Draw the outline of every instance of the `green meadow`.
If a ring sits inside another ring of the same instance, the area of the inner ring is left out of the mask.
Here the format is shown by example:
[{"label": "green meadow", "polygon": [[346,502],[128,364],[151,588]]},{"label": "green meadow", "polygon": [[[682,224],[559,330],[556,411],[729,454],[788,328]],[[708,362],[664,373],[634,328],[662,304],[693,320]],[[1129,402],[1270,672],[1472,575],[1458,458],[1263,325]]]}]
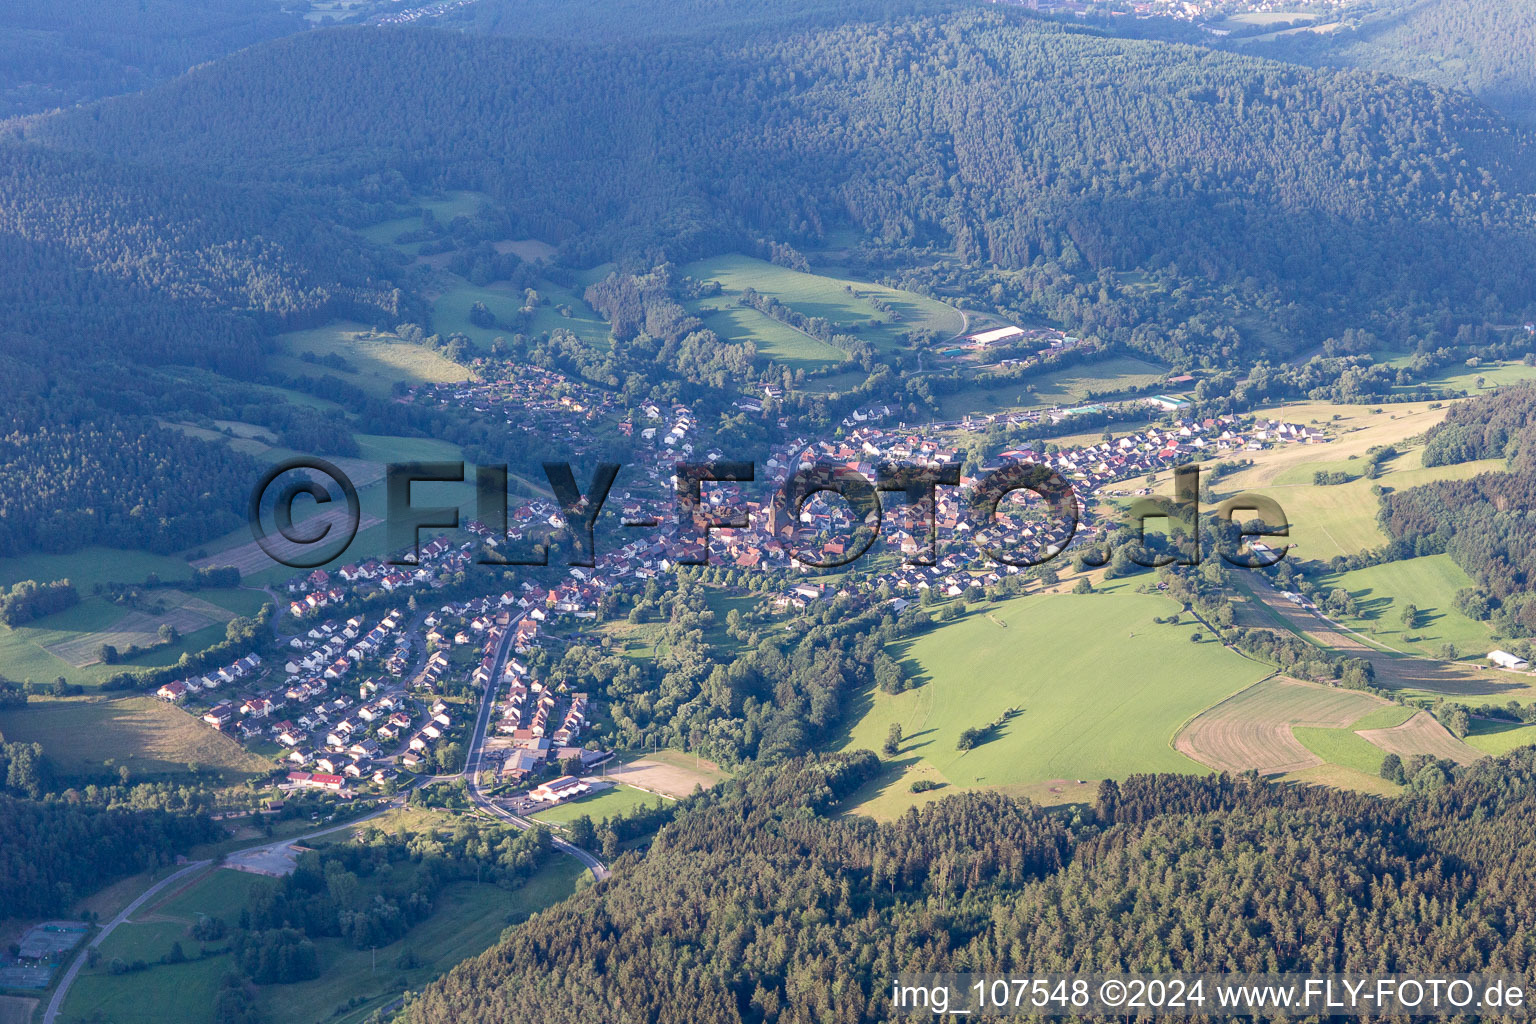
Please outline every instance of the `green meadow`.
[{"label": "green meadow", "polygon": [[[605,349],[609,346],[609,325],[581,298],[580,289],[567,289],[541,279],[535,287],[543,301],[532,310],[525,326],[521,311],[525,302],[525,294],[504,281],[477,286],[459,276],[443,272],[444,286],[432,303],[432,330],[442,336],[460,332],[480,345],[488,346],[496,337],[521,332],[543,333],[561,329],[569,330],[585,343]],[[486,328],[472,323],[468,316],[475,302],[482,302],[498,321],[498,326]],[[562,314],[562,307],[571,311],[569,317]]]},{"label": "green meadow", "polygon": [[941,408],[945,417],[956,418],[970,412],[989,412],[1041,406],[1068,406],[1083,402],[1089,394],[1143,387],[1162,380],[1168,371],[1147,361],[1129,357],[1117,357],[1031,376],[1027,381],[1009,384],[977,384],[960,391],[941,396]]},{"label": "green meadow", "polygon": [[[682,268],[685,273],[701,281],[719,281],[723,290],[722,295],[695,301],[688,306],[725,338],[750,337],[762,352],[789,364],[840,361],[843,354],[819,341],[766,317],[720,316],[723,312],[740,309],[737,300],[747,287],[776,299],[805,316],[825,318],[881,349],[890,350],[901,346],[904,335],[913,330],[932,330],[949,337],[962,331],[964,320],[959,312],[946,304],[909,292],[821,272],[805,273],[736,253],[698,261]],[[890,306],[891,313],[883,312],[868,301],[871,296]],[[763,326],[761,319],[791,333],[794,338]]]},{"label": "green meadow", "polygon": [[[458,216],[473,216],[482,198],[481,194],[473,191],[451,191],[440,198],[425,200],[418,205],[418,210],[414,214],[381,222],[362,229],[359,233],[371,242],[383,245],[397,245],[396,240],[402,233],[418,230],[422,224],[421,210],[429,210],[439,222],[445,226]],[[406,243],[398,247],[410,252],[417,243]]]},{"label": "green meadow", "polygon": [[[318,378],[329,375],[355,385],[367,393],[379,397],[388,397],[397,383],[407,384],[461,381],[469,379],[469,370],[429,348],[408,343],[391,334],[377,334],[363,324],[339,322],[323,327],[280,335],[278,341],[288,353],[270,360],[274,368],[291,375]],[[334,355],[346,360],[351,369],[343,370],[297,358],[304,353],[322,357]]]},{"label": "green meadow", "polygon": [[1536,744],[1536,724],[1513,723],[1474,718],[1472,730],[1464,739],[1467,744],[1489,755],[1500,756],[1520,747]]},{"label": "green meadow", "polygon": [[1354,728],[1329,728],[1294,726],[1292,732],[1296,739],[1311,752],[1328,763],[1370,775],[1378,775],[1386,751],[1359,736]]},{"label": "green meadow", "polygon": [[[146,592],[147,602],[165,602],[165,613],[155,613],[119,605],[90,592],[97,582],[139,583],[152,571],[170,582],[190,575],[184,560],[88,548],[72,555],[6,560],[16,579],[70,579],[82,595],[79,603],[61,612],[17,627],[0,626],[0,675],[11,680],[50,683],[61,676],[72,684],[92,687],[124,669],[159,667],[175,664],[182,654],[197,651],[224,640],[228,618],[256,614],[268,599],[261,591],[246,589],[215,589],[195,591],[155,590]],[[107,642],[124,652],[131,643],[146,649],[111,666],[96,661],[98,649]],[[180,636],[170,644],[161,644],[156,635],[160,621],[176,627]]]},{"label": "green meadow", "polygon": [[[1440,645],[1452,642],[1462,655],[1486,653],[1491,641],[1487,624],[1471,619],[1456,609],[1454,599],[1457,590],[1473,587],[1474,582],[1447,553],[1398,561],[1322,578],[1319,582],[1325,592],[1339,587],[1349,591],[1359,608],[1359,616],[1340,618],[1342,623],[1362,633],[1367,633],[1393,648],[1430,657],[1437,656]],[[1419,610],[1419,623],[1411,631],[1401,621],[1402,609],[1411,603]]]},{"label": "green meadow", "polygon": [[[358,950],[338,939],[318,939],[322,976],[311,981],[256,987],[256,1005],[264,1021],[327,1021],[356,1024],[409,988],[417,989],[461,961],[493,945],[505,929],[573,894],[584,871],[574,859],[557,856],[516,890],[472,882],[451,883],[440,895],[433,913],[396,942],[376,950]],[[100,966],[83,970],[69,993],[62,1016],[64,1020],[108,1019],[119,1024],[156,1024],[170,1020],[192,1024],[212,1024],[214,1000],[221,978],[233,968],[227,953],[196,960],[200,944],[187,931],[200,916],[220,916],[233,923],[252,888],[273,884],[271,879],[229,870],[214,870],[178,894],[140,911],[103,943]],[[113,976],[107,967],[114,956],[129,963],[140,958],[150,964],[146,970]],[[191,961],[181,964],[162,964],[157,961],[178,940]],[[418,966],[402,967],[399,961],[408,952]]]},{"label": "green meadow", "polygon": [[[892,647],[915,687],[897,695],[870,691],[847,713],[852,725],[838,746],[880,750],[891,723],[901,724],[904,736],[893,770],[862,795],[881,816],[911,800],[910,782],[929,777],[956,787],[1008,787],[1057,780],[1093,780],[1149,771],[1202,772],[1206,769],[1171,748],[1172,736],[1193,715],[1268,674],[1270,669],[1229,650],[1206,634],[1200,643],[1191,639],[1201,628],[1187,617],[1176,626],[1151,621],[1180,611],[1171,599],[1134,593],[1124,586],[1095,594],[1033,596],[976,606],[964,617]],[[1011,709],[1017,712],[967,752],[956,748],[962,730],[986,727]]]},{"label": "green meadow", "polygon": [[715,307],[705,304],[697,310],[706,326],[723,339],[734,342],[751,341],[759,355],[790,367],[812,369],[844,360],[847,355],[840,350],[787,324],[782,323],[753,308],[731,305]]}]

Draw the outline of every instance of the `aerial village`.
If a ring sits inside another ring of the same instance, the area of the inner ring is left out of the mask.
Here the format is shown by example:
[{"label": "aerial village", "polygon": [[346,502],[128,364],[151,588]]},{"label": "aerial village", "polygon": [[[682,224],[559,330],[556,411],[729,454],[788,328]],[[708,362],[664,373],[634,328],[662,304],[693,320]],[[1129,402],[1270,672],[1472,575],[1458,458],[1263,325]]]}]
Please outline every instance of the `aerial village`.
[{"label": "aerial village", "polygon": [[[473,738],[480,693],[492,692],[480,767],[533,802],[566,800],[586,791],[572,767],[591,768],[612,755],[582,739],[592,713],[586,693],[557,691],[533,676],[520,656],[545,642],[549,629],[595,619],[605,593],[652,579],[699,552],[697,539],[677,536],[673,503],[675,463],[730,458],[740,454],[696,449],[696,419],[690,407],[643,405],[635,422],[615,422],[612,398],[552,371],[530,368],[515,381],[422,386],[431,400],[506,411],[507,422],[572,445],[611,424],[634,449],[605,505],[604,517],[655,526],[599,545],[595,566],[557,569],[558,582],[522,580],[501,593],[442,603],[432,595],[469,571],[483,549],[550,539],[566,525],[559,505],[547,497],[511,507],[505,539],[479,522],[421,543],[415,565],[369,559],[291,577],[282,621],[291,631],[280,665],[252,654],[218,670],[166,683],[156,694],[208,724],[285,763],[287,787],[350,794],[362,787],[391,788],[401,771],[433,774],[447,745],[456,760]],[[1327,443],[1329,436],[1315,427],[1262,419],[1180,417],[1189,404],[1173,394],[1130,399],[1163,421],[1096,444],[1017,444],[952,487],[937,488],[934,518],[938,543],[930,561],[927,526],[902,505],[886,509],[875,551],[902,555],[859,562],[828,584],[812,564],[846,561],[856,524],[849,504],[816,496],[805,504],[796,522],[783,522],[769,498],[792,473],[818,466],[847,467],[873,480],[879,463],[945,464],[964,460],[967,440],[994,428],[1067,421],[1107,406],[1019,410],[916,425],[893,421],[895,409],[876,403],[850,412],[835,439],[793,438],[756,464],[753,484],[707,484],[702,495],[711,518],[744,518],[747,526],[710,533],[708,563],[742,571],[773,571],[777,582],[761,598],[774,612],[791,612],[844,594],[889,600],[898,611],[931,587],[947,597],[999,585],[1020,567],[985,559],[990,536],[975,536],[964,507],[977,478],[1009,462],[1030,462],[1053,470],[1072,486],[1080,514],[1074,532],[1018,502],[1000,506],[997,525],[1038,557],[1092,541],[1103,527],[1095,507],[1103,499],[1148,492],[1127,482],[1188,463],[1241,456],[1279,445]],[[995,327],[972,335],[951,356],[975,358],[1025,342],[1043,353],[1070,349],[1075,340],[1054,332]],[[340,616],[369,597],[432,611]],[[746,397],[737,408],[762,413],[762,404]]]}]

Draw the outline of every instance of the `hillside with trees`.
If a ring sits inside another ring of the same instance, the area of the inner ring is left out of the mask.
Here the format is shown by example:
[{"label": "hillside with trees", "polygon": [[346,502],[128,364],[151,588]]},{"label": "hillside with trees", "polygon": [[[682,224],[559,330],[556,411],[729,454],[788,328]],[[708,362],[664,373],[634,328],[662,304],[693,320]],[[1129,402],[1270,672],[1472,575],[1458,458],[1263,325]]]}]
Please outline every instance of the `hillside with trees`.
[{"label": "hillside with trees", "polygon": [[1101,786],[1096,806],[1068,818],[995,794],[970,794],[939,801],[886,825],[855,817],[827,819],[806,812],[828,810],[875,770],[872,754],[793,764],[712,790],[661,830],[647,855],[624,858],[613,880],[535,918],[425,990],[407,1009],[413,1024],[479,1019],[534,1021],[559,1005],[573,1018],[622,1016],[664,1022],[888,1021],[889,980],[902,971],[1074,972],[1124,971],[1527,971],[1536,950],[1524,924],[1536,906],[1529,880],[1532,811],[1536,809],[1536,756],[1528,750],[1454,774],[1448,765],[1417,759],[1408,796],[1398,802],[1313,788],[1282,788],[1251,779],[1139,776]]},{"label": "hillside with trees", "polygon": [[1526,122],[1536,121],[1536,63],[1531,60],[1536,44],[1536,21],[1528,5],[1507,0],[1378,0],[1344,29],[1326,33],[1298,33],[1281,37],[1257,50],[1282,59],[1375,70],[1419,79],[1439,86],[1466,90],[1496,108]]},{"label": "hillside with trees", "polygon": [[1534,179],[1530,138],[1478,104],[1413,83],[1290,66],[1171,43],[1116,39],[999,10],[850,21],[835,26],[595,47],[555,40],[483,38],[428,30],[341,29],[307,34],[247,50],[153,91],[44,121],[29,136],[51,146],[113,154],[144,164],[174,162],[223,177],[387,192],[393,175],[414,187],[483,189],[508,208],[516,231],[564,243],[566,258],[584,263],[661,246],[673,260],[741,246],[759,235],[809,245],[843,224],[901,250],[952,249],[960,258],[1019,268],[1044,259],[1084,272],[1174,267],[1188,277],[1320,308],[1356,312],[1427,303],[1462,312],[1532,303],[1529,276],[1516,271],[1536,250],[1528,220]]}]

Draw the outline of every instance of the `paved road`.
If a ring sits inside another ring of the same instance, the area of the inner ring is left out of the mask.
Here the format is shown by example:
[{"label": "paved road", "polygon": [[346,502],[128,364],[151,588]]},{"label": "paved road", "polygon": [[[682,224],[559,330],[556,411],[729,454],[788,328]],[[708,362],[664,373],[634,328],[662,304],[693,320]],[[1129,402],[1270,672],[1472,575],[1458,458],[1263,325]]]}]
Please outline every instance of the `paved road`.
[{"label": "paved road", "polygon": [[[108,936],[145,902],[171,884],[198,872],[212,863],[209,859],[191,863],[151,886],[104,926],[88,944],[87,948],[99,947]],[[76,955],[55,991],[43,1016],[43,1024],[54,1024],[70,987],[86,959],[85,954]]]},{"label": "paved road", "polygon": [[[513,617],[498,649],[493,675],[477,716],[463,774],[471,800],[480,808],[522,830],[532,829],[537,823],[513,813],[480,792],[477,778],[482,757],[482,745],[519,616]],[[232,867],[242,863],[269,867],[287,859],[287,847],[305,840],[358,825],[403,804],[406,797],[400,796],[365,816],[297,836],[242,849],[228,855],[226,864]],[[204,860],[189,864],[146,890],[100,930],[87,947],[99,947],[106,937],[149,899],[175,881],[185,878],[210,865],[212,861]],[[71,986],[86,958],[80,953],[74,959],[56,989],[43,1018],[43,1024],[54,1024]],[[603,862],[588,852],[559,838],[552,838],[554,848],[577,859],[600,881],[612,874]]]},{"label": "paved road", "polygon": [[[483,744],[496,694],[500,687],[505,663],[509,654],[516,624],[523,617],[519,615],[513,618],[507,629],[497,653],[492,674],[472,733],[470,746],[466,758],[465,776],[469,796],[476,806],[522,830],[533,828],[536,823],[513,813],[490,799],[479,790],[478,778],[483,752]],[[554,847],[559,851],[575,858],[591,871],[595,879],[600,881],[610,877],[610,871],[600,860],[588,852],[557,837],[552,837]]]},{"label": "paved road", "polygon": [[[211,859],[192,862],[148,888],[106,924],[88,944],[86,948],[99,947],[110,934],[150,899],[175,882],[187,878],[214,863]],[[363,822],[381,815],[404,801],[393,802],[369,814],[338,825],[330,826],[290,838],[237,851],[225,859],[230,866],[245,855],[271,854],[280,849],[315,837],[355,826]],[[70,988],[86,959],[85,955],[79,954],[74,958],[55,991],[44,1014],[43,1024],[54,1024]]]}]

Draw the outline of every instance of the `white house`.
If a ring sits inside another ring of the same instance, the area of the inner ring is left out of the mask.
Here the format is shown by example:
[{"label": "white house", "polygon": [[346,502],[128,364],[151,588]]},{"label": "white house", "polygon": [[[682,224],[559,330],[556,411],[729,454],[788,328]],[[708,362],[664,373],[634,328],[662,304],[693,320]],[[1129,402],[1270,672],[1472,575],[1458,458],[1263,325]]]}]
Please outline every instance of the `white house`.
[{"label": "white house", "polygon": [[1487,659],[1498,667],[1511,670],[1522,671],[1529,670],[1530,666],[1528,661],[1510,653],[1500,650],[1493,650],[1486,655]]}]

